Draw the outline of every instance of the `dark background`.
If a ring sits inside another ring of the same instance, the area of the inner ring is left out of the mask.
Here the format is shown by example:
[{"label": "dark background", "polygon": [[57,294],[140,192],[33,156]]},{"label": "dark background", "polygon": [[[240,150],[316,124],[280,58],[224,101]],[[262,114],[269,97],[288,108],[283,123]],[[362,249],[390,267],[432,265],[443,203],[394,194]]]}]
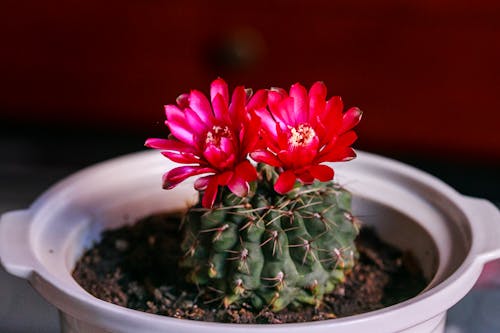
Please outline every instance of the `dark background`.
[{"label": "dark background", "polygon": [[313,81],[322,80],[328,85],[330,95],[341,95],[347,106],[359,106],[365,113],[358,130],[359,140],[355,147],[400,159],[435,174],[463,192],[499,201],[500,141],[500,1],[422,1],[321,1],[315,0],[197,1],[121,0],[49,1],[2,1],[0,13],[0,141],[5,169],[18,170],[23,166],[67,166],[70,171],[106,158],[141,149],[145,138],[152,136],[165,136],[163,105],[174,102],[176,96],[194,87],[207,92],[210,81],[221,75],[233,88],[237,83],[256,88],[275,86],[287,87],[298,81],[309,86]]}]

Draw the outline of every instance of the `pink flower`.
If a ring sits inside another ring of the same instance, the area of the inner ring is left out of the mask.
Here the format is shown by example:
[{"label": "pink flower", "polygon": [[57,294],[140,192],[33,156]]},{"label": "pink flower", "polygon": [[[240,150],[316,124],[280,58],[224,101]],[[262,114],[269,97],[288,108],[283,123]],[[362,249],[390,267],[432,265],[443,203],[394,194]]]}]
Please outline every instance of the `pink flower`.
[{"label": "pink flower", "polygon": [[324,162],[345,161],[353,159],[356,155],[351,146],[357,138],[352,128],[359,123],[362,113],[358,108],[351,108],[342,114],[343,104],[341,98],[337,96],[333,97],[326,101],[326,86],[321,82],[315,82],[308,92],[300,83],[292,85],[289,95],[284,89],[271,89],[268,93],[268,109],[259,109],[255,111],[262,121],[264,143],[257,150],[251,153],[251,157],[256,161],[265,163],[283,170],[274,186],[277,192],[283,194],[291,190],[294,186],[296,179],[308,184],[317,179],[321,181],[327,181],[333,179],[334,173],[333,169],[320,163]]},{"label": "pink flower", "polygon": [[177,105],[165,105],[167,119],[165,123],[170,129],[172,138],[166,139],[149,138],[146,142],[146,146],[163,150],[162,154],[172,161],[188,165],[174,168],[165,174],[163,180],[163,187],[169,190],[189,177],[202,174],[210,174],[195,180],[195,189],[205,191],[202,202],[203,207],[209,208],[213,206],[219,186],[227,186],[235,194],[239,196],[246,196],[249,188],[248,182],[256,180],[256,171],[253,165],[248,161],[247,156],[255,147],[258,141],[258,130],[260,126],[260,119],[252,115],[254,110],[265,107],[267,91],[260,90],[252,98],[248,98],[244,87],[240,86],[235,88],[230,101],[226,82],[220,78],[212,81],[210,93],[211,102],[199,91],[193,90],[188,94],[180,95],[177,99]]}]

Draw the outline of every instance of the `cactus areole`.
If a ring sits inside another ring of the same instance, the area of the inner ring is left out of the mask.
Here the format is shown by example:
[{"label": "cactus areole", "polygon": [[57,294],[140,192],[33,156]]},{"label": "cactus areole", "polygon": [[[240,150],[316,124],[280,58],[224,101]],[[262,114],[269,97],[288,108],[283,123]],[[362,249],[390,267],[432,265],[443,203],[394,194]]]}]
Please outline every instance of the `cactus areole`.
[{"label": "cactus areole", "polygon": [[151,138],[146,141],[146,146],[162,150],[162,154],[171,160],[184,165],[168,171],[163,178],[164,189],[170,189],[191,176],[204,175],[196,179],[194,186],[201,194],[199,203],[188,210],[183,219],[183,238],[181,246],[184,254],[179,263],[185,272],[187,281],[202,287],[207,287],[217,291],[224,305],[248,303],[258,310],[265,308],[278,311],[291,304],[303,303],[320,304],[325,293],[331,292],[353,266],[358,256],[354,242],[358,232],[358,223],[351,213],[351,194],[333,181],[334,170],[322,162],[348,161],[356,156],[351,146],[357,137],[352,129],[360,121],[362,113],[358,108],[351,108],[344,112],[341,98],[337,96],[328,99],[325,85],[321,82],[314,83],[308,91],[299,83],[292,85],[289,92],[280,88],[262,89],[254,92],[241,86],[236,87],[230,97],[226,82],[219,78],[211,83],[210,99],[197,90],[178,96],[176,105],[166,105],[166,123],[171,133],[168,139]]}]

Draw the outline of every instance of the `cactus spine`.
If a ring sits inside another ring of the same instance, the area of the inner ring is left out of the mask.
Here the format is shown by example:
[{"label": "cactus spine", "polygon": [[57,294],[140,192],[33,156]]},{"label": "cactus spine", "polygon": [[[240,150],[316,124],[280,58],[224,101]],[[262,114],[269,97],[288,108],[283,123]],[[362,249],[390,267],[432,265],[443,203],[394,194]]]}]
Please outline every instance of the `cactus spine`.
[{"label": "cactus spine", "polygon": [[254,183],[250,195],[244,198],[237,197],[226,189],[222,192],[219,205],[211,209],[206,209],[199,206],[192,207],[185,216],[183,223],[184,238],[181,245],[185,254],[180,264],[187,272],[187,281],[202,286],[209,286],[224,293],[223,301],[225,306],[234,303],[248,302],[256,309],[269,308],[274,311],[279,311],[290,304],[305,303],[318,305],[325,294],[333,290],[338,283],[343,281],[346,272],[352,268],[357,257],[354,241],[358,233],[358,227],[351,213],[351,196],[349,192],[332,182],[320,183],[297,187],[285,195],[278,195],[272,188],[277,176],[273,167],[258,165],[260,179]]}]

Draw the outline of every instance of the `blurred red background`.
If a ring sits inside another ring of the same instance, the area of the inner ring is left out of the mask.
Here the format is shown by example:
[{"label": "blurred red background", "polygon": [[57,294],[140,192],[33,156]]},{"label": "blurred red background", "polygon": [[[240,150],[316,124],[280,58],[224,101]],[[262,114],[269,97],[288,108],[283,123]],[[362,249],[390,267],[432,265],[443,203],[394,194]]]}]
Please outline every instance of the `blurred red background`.
[{"label": "blurred red background", "polygon": [[174,102],[176,96],[192,88],[207,90],[211,80],[220,75],[232,85],[241,84],[252,87],[288,86],[298,81],[308,85],[317,80],[323,80],[329,88],[329,94],[341,95],[347,106],[358,106],[365,111],[358,147],[375,151],[448,157],[454,159],[500,161],[500,1],[395,1],[332,1],[264,0],[239,2],[219,1],[94,1],[50,1],[4,1],[0,12],[2,49],[0,56],[0,121],[11,123],[98,129],[149,135],[163,132],[163,105]]}]

